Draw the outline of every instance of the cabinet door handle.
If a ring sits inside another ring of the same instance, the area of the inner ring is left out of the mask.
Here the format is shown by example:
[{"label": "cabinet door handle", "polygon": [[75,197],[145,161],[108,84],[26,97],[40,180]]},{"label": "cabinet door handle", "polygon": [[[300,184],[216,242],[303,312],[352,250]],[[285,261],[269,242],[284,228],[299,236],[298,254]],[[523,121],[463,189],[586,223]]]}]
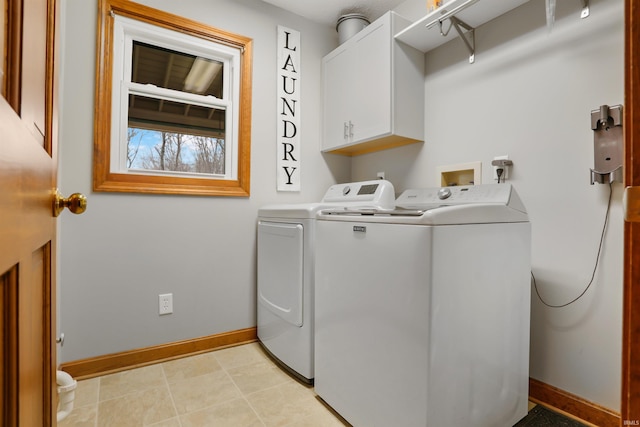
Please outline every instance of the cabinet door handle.
[{"label": "cabinet door handle", "polygon": [[344,122],[344,128],[342,132],[342,136],[345,140],[348,137],[347,132],[349,128],[349,126],[347,126],[347,122]]},{"label": "cabinet door handle", "polygon": [[352,138],[353,138],[353,124],[350,120],[349,122],[349,137]]}]

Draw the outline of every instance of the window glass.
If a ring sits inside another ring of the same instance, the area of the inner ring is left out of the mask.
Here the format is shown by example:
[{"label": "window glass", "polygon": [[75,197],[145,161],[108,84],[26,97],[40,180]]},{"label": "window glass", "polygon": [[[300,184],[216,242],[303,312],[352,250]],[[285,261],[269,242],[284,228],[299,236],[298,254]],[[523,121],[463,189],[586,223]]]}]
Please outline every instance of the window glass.
[{"label": "window glass", "polygon": [[223,77],[223,62],[184,53],[134,40],[132,59],[133,63],[131,81],[136,83],[152,85],[173,90],[189,92],[205,96],[209,95],[218,98],[222,98]]},{"label": "window glass", "polygon": [[208,136],[140,128],[128,127],[128,136],[127,168],[133,170],[165,171],[200,174],[224,175],[225,169],[225,139]]}]

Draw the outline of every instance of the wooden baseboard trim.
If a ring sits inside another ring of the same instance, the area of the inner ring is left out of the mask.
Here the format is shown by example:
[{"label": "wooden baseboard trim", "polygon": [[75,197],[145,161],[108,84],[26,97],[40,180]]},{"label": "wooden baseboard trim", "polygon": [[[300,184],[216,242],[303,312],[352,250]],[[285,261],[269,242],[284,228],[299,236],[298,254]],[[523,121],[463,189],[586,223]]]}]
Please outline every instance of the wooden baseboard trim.
[{"label": "wooden baseboard trim", "polygon": [[551,408],[563,412],[568,415],[600,427],[620,427],[620,414],[565,391],[532,378],[529,379],[529,397],[531,401]]},{"label": "wooden baseboard trim", "polygon": [[85,379],[139,367],[222,348],[253,342],[257,340],[257,329],[254,327],[198,338],[112,354],[63,363],[59,368],[69,374],[76,379]]}]

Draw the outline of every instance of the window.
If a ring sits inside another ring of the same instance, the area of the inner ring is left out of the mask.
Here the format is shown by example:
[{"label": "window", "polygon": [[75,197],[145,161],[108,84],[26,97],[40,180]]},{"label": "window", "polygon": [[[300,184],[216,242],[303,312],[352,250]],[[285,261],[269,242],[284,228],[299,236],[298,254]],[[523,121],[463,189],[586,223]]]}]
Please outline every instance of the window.
[{"label": "window", "polygon": [[101,0],[96,103],[94,170],[94,190],[128,192],[209,195],[249,196],[251,87],[251,40],[206,26],[125,0]]}]

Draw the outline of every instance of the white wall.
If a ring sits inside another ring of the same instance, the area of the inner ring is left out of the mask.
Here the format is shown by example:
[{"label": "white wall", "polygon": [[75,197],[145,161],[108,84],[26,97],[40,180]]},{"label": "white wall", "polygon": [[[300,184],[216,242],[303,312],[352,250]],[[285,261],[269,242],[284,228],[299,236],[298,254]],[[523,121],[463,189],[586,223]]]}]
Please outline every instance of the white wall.
[{"label": "white wall", "polygon": [[[591,17],[580,20],[580,1],[559,1],[555,25],[550,33],[545,27],[545,0],[532,0],[521,7],[476,29],[476,64],[468,64],[468,54],[461,40],[452,41],[426,55],[425,99],[425,143],[357,157],[352,160],[352,180],[370,179],[383,170],[398,192],[414,187],[437,186],[436,166],[482,161],[482,182],[491,182],[491,159],[507,153],[514,162],[512,182],[527,207],[532,224],[532,266],[541,293],[551,304],[561,304],[580,294],[589,282],[593,269],[607,204],[608,185],[589,185],[589,168],[593,167],[593,133],[590,128],[590,111],[604,104],[623,104],[623,2],[619,0],[591,0]],[[600,263],[594,283],[582,299],[567,308],[545,308],[532,290],[531,351],[530,376],[617,411],[620,407],[623,226],[621,208],[621,184],[615,184],[611,214]],[[399,12],[415,10],[416,0],[409,0],[397,8]]]},{"label": "white wall", "polygon": [[[350,164],[348,158],[320,155],[321,58],[338,44],[335,29],[319,25],[256,0],[145,0],[140,3],[249,37],[254,39],[251,198],[167,196],[92,192],[92,152],[97,1],[65,0],[63,4],[63,57],[61,87],[60,187],[63,193],[82,192],[88,196],[88,210],[77,218],[66,211],[61,217],[59,260],[59,330],[65,333],[65,345],[59,352],[61,361],[69,361],[256,326],[255,229],[258,207],[270,203],[299,203],[319,200],[330,184],[349,180]],[[298,193],[277,193],[276,186],[276,28],[279,24],[301,31],[301,73],[302,191]],[[174,293],[174,314],[160,317],[157,312],[160,293]]]},{"label": "white wall", "polygon": [[[347,159],[332,155],[320,155],[320,62],[337,43],[334,29],[320,26],[256,0],[145,0],[141,3],[254,38],[251,198],[241,199],[91,193],[96,1],[64,0],[60,187],[64,193],[79,191],[89,195],[89,209],[80,217],[62,214],[59,253],[60,329],[67,336],[60,360],[68,361],[255,326],[255,225],[257,210],[263,204],[316,201],[332,182],[372,179],[383,170],[399,192],[407,188],[437,185],[436,166],[482,160],[484,182],[491,182],[490,161],[494,156],[508,154],[515,164],[511,181],[529,209],[533,231],[533,268],[541,293],[552,303],[565,302],[583,291],[591,276],[607,202],[608,186],[589,186],[589,168],[593,166],[593,134],[590,128],[590,111],[602,104],[623,104],[623,0],[591,0],[591,17],[579,20],[580,1],[559,1],[555,25],[550,33],[545,26],[544,0],[535,0],[477,29],[476,63],[469,66],[463,42],[455,40],[426,55],[425,98],[425,143]],[[622,240],[621,185],[615,184],[611,217],[595,282],[582,300],[563,310],[546,308],[532,294],[531,376],[612,409],[619,410],[622,282]],[[303,50],[303,164],[302,193],[278,194],[275,189],[275,29],[278,23],[301,31]],[[174,292],[174,315],[157,316],[157,294]],[[417,10],[417,0],[408,0],[396,10]]]}]

